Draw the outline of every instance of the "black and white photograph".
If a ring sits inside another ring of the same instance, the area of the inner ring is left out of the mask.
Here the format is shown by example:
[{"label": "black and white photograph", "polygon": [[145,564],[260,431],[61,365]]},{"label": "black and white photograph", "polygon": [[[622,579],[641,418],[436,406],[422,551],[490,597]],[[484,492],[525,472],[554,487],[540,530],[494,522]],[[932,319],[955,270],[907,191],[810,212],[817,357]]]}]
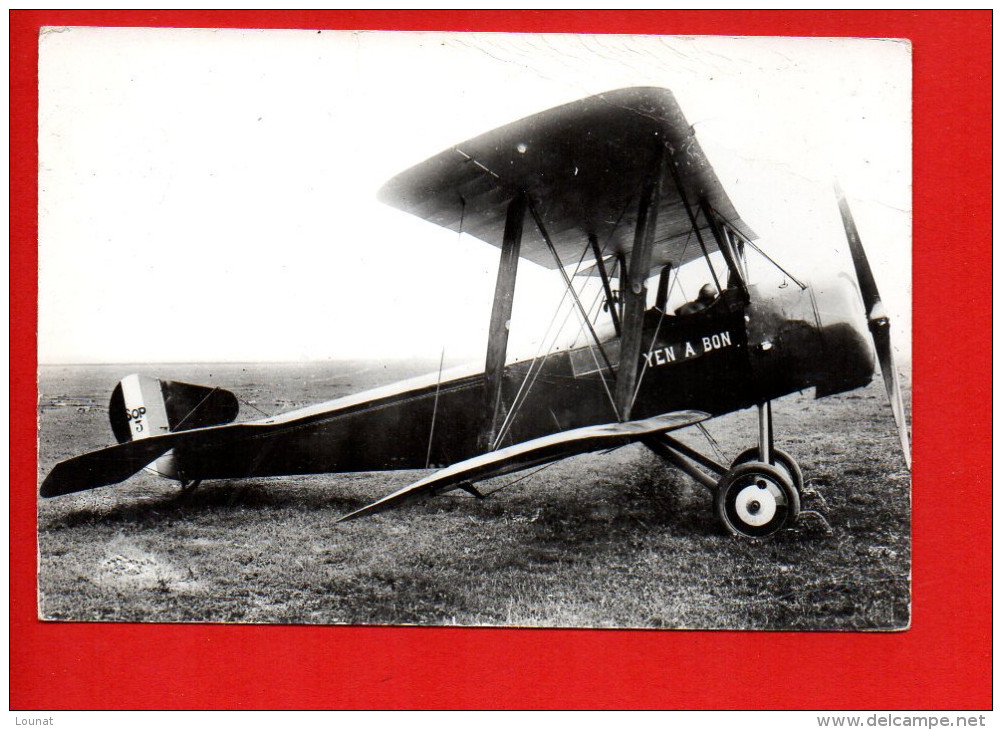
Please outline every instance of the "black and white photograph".
[{"label": "black and white photograph", "polygon": [[38,397],[38,618],[48,621],[840,631],[903,631],[911,622],[911,48],[906,40],[883,39],[62,27],[44,29],[39,40]]}]

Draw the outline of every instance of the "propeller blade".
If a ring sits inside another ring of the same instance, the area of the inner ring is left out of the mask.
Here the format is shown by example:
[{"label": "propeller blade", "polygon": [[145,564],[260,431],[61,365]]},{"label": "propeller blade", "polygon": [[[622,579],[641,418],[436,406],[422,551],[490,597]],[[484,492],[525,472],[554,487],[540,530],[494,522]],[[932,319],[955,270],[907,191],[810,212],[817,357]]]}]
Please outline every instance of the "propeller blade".
[{"label": "propeller blade", "polygon": [[867,318],[868,326],[874,343],[886,390],[896,425],[904,458],[909,469],[911,469],[910,446],[898,374],[895,366],[890,334],[889,319],[884,310],[876,283],[846,198],[837,182],[835,190]]},{"label": "propeller blade", "polygon": [[886,389],[897,428],[902,451],[906,464],[911,469],[910,446],[902,395],[899,380],[889,336],[889,326],[885,325],[881,331],[883,342],[878,339],[877,333],[871,328]]},{"label": "propeller blade", "polygon": [[[872,320],[881,301],[874,277],[871,270],[846,198],[840,187],[836,182],[835,190],[841,215],[847,238],[865,310],[868,320]],[[878,316],[884,316],[881,311]]]}]

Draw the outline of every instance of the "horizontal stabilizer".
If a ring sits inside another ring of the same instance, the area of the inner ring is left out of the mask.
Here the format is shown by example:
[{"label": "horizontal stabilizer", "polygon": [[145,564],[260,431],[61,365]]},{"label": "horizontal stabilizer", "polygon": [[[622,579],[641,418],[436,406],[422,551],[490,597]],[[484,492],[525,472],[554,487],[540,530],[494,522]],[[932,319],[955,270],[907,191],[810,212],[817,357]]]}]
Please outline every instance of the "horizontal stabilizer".
[{"label": "horizontal stabilizer", "polygon": [[117,483],[125,480],[170,450],[174,444],[170,438],[161,436],[131,441],[81,455],[59,463],[44,480],[40,488],[40,496],[53,497]]},{"label": "horizontal stabilizer", "polygon": [[280,426],[273,424],[246,423],[225,425],[164,434],[143,439],[136,439],[71,458],[56,465],[42,483],[39,493],[43,497],[54,497],[110,485],[124,481],[170,450],[184,445],[206,447],[227,443],[277,430]]},{"label": "horizontal stabilizer", "polygon": [[458,483],[481,480],[522,470],[574,455],[632,443],[652,434],[675,430],[709,419],[710,414],[699,411],[679,411],[643,420],[590,426],[549,435],[494,451],[454,464],[343,517],[339,521],[351,520],[385,510],[420,496],[439,493]]}]

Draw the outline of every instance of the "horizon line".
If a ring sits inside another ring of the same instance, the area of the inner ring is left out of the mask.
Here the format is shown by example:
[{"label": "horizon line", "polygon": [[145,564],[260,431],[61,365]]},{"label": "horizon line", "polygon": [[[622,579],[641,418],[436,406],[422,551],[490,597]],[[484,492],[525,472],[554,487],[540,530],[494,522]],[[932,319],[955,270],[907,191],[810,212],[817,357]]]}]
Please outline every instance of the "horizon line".
[{"label": "horizon line", "polygon": [[[181,360],[107,361],[37,361],[37,366],[94,366],[117,365],[233,365],[250,364],[254,365],[263,364],[305,364],[325,362],[348,362],[362,360],[376,360],[400,362],[418,359],[438,360],[440,356],[430,355],[412,355],[404,357],[392,356],[368,356],[348,357],[310,358],[298,360]],[[450,359],[447,353],[446,360]],[[471,358],[460,358],[467,360]]]}]

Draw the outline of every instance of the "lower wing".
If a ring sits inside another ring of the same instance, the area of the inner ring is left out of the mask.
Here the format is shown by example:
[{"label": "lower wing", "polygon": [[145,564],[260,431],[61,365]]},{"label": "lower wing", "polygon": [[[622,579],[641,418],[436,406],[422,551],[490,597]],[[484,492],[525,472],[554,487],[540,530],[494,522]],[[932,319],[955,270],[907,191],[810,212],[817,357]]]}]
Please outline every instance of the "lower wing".
[{"label": "lower wing", "polygon": [[679,429],[709,419],[710,414],[699,411],[678,411],[642,420],[590,426],[549,435],[484,454],[456,463],[360,509],[342,517],[339,521],[351,520],[385,510],[423,495],[436,494],[463,482],[480,480],[519,471],[574,455],[632,443],[651,435]]}]

